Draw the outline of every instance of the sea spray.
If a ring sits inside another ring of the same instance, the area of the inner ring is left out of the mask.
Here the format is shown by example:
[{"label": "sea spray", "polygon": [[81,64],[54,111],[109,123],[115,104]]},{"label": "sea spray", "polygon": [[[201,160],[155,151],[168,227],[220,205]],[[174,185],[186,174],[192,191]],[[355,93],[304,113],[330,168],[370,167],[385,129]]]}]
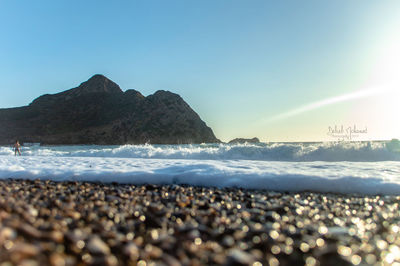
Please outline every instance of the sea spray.
[{"label": "sea spray", "polygon": [[[314,143],[276,143],[244,144],[211,144],[189,145],[133,145],[111,146],[86,145],[84,146],[35,146],[23,147],[23,156],[74,157],[137,158],[170,159],[222,160],[250,160],[273,161],[328,161],[332,162],[339,161],[369,162],[380,161],[400,161],[400,145],[395,141],[386,142],[380,141],[375,142],[336,142]],[[0,155],[13,155],[11,147],[0,147]]]}]

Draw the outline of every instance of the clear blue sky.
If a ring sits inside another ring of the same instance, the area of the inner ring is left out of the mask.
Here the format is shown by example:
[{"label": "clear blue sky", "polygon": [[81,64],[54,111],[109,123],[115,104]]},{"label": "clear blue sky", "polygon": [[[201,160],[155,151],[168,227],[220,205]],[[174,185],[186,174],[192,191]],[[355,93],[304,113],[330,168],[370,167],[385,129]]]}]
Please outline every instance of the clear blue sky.
[{"label": "clear blue sky", "polygon": [[[326,133],[330,125],[354,125],[361,128],[368,127],[368,134],[362,137],[366,139],[381,139],[399,137],[397,100],[388,104],[388,100],[399,96],[400,84],[394,75],[385,75],[393,69],[400,69],[400,56],[393,54],[400,45],[400,1],[341,0],[333,1],[263,1],[253,0],[151,1],[81,1],[28,1],[0,0],[0,108],[26,105],[41,94],[58,92],[77,86],[94,74],[101,73],[118,83],[123,90],[134,88],[147,95],[163,88],[180,94],[223,141],[236,137],[258,137],[266,141],[330,140]],[[303,112],[297,112],[298,108],[334,97],[372,88],[376,93],[384,89],[389,79],[398,92],[383,93],[326,104]],[[292,115],[279,118],[280,114],[292,111]],[[279,116],[274,121],[269,118]]]}]

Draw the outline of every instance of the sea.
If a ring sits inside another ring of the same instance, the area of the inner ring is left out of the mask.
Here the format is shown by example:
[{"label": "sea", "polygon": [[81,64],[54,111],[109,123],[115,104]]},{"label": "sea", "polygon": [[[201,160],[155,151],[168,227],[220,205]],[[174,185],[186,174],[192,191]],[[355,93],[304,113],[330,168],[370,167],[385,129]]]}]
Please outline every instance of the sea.
[{"label": "sea", "polygon": [[369,195],[400,195],[400,142],[396,140],[386,141],[349,142],[279,143],[212,144],[180,145],[133,145],[111,146],[91,145],[49,146],[36,144],[24,145],[21,150],[23,156],[15,156],[12,146],[0,146],[0,179],[34,179],[62,181],[82,181],[141,185],[146,184],[171,184],[233,188],[256,189],[285,192],[301,192],[306,191]]}]

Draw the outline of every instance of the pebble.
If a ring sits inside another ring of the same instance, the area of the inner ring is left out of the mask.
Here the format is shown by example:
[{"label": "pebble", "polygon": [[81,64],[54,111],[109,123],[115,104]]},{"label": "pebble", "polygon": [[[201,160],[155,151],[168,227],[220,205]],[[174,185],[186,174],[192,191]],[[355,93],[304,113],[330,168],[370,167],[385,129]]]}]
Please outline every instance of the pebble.
[{"label": "pebble", "polygon": [[6,240],[15,239],[16,235],[17,235],[15,231],[11,228],[7,227],[0,227],[0,245],[2,245]]},{"label": "pebble", "polygon": [[9,251],[11,260],[14,262],[22,263],[25,259],[34,257],[38,255],[40,251],[39,252],[39,248],[34,245],[26,243],[15,243]]},{"label": "pebble", "polygon": [[252,255],[245,252],[241,250],[237,249],[231,249],[233,250],[229,251],[229,254],[227,258],[227,264],[232,265],[251,265],[254,261],[254,259]]},{"label": "pebble", "polygon": [[60,254],[54,253],[55,254],[51,254],[49,258],[50,265],[55,266],[64,266],[66,265],[66,261],[64,256]]},{"label": "pebble", "polygon": [[129,259],[133,261],[137,261],[139,258],[140,252],[139,254],[139,249],[136,244],[132,243],[127,243],[129,244],[125,245],[123,252],[123,254],[129,258]]},{"label": "pebble", "polygon": [[96,236],[92,236],[94,237],[91,237],[87,245],[88,250],[93,254],[107,255],[110,254],[110,249],[105,242],[102,241],[100,237]]},{"label": "pebble", "polygon": [[38,239],[42,237],[42,232],[40,231],[36,228],[30,225],[31,224],[23,223],[25,224],[21,224],[18,228],[18,232],[19,231],[23,234],[24,234],[29,237]]}]

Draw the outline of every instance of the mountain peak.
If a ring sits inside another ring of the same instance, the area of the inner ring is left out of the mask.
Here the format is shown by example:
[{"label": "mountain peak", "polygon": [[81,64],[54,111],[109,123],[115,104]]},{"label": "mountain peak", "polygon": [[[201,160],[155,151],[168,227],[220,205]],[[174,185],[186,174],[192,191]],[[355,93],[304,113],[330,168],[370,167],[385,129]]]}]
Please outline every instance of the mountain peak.
[{"label": "mountain peak", "polygon": [[103,75],[99,74],[96,74],[89,79],[85,82],[81,83],[79,87],[73,89],[74,93],[79,92],[79,94],[84,93],[102,92],[111,93],[122,93],[122,91],[118,85]]},{"label": "mountain peak", "polygon": [[94,93],[119,94],[123,94],[123,92],[118,85],[103,75],[99,74],[96,74],[86,81],[82,83],[77,87],[55,94],[49,94],[43,95],[34,100],[30,105],[36,106],[41,105],[51,105],[55,104],[60,101],[63,101]]}]

